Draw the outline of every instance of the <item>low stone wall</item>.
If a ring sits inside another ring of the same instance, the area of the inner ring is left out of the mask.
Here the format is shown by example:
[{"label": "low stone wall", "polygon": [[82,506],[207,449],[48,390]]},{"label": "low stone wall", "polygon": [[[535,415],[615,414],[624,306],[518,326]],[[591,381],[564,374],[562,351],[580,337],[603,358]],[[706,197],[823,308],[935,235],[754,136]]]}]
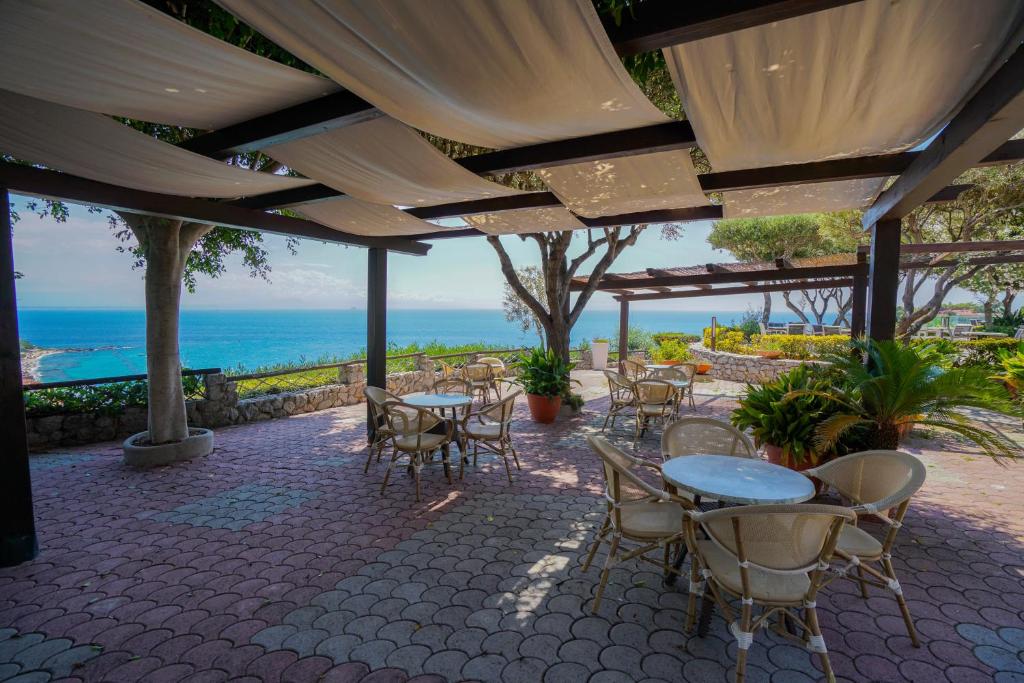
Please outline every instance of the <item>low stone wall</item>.
[{"label": "low stone wall", "polygon": [[[205,375],[205,396],[202,400],[186,401],[189,426],[212,428],[289,416],[359,403],[364,400],[363,393],[366,383],[362,365],[354,364],[343,368],[338,383],[299,391],[239,399],[235,382],[223,374]],[[84,413],[30,417],[27,421],[29,448],[36,451],[61,446],[79,445],[126,438],[147,428],[147,409],[143,406],[130,406],[115,414]],[[386,389],[397,395],[426,391],[432,386],[437,375],[433,368],[433,361],[424,356],[416,359],[418,370],[388,375]]]},{"label": "low stone wall", "polygon": [[691,354],[696,362],[705,362],[713,365],[709,375],[716,379],[748,383],[761,383],[774,380],[780,375],[802,364],[813,365],[822,365],[822,361],[777,359],[770,359],[757,356],[714,351],[706,348],[699,341],[690,345]]}]

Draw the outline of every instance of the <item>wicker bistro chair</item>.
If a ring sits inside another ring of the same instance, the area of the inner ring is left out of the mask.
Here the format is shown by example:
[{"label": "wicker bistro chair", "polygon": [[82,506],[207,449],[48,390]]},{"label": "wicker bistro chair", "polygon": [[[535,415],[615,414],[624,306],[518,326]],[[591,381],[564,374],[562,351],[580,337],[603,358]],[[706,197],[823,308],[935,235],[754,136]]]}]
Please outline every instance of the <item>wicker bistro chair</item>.
[{"label": "wicker bistro chair", "polygon": [[[888,527],[881,542],[855,524],[848,524],[842,530],[836,550],[836,556],[847,563],[835,571],[833,578],[847,577],[860,583],[862,596],[866,599],[868,585],[891,591],[896,598],[910,638],[915,648],[920,646],[915,627],[892,563],[892,552],[898,532],[913,495],[921,488],[926,478],[926,468],[920,460],[909,454],[897,451],[875,450],[846,455],[813,469],[805,470],[804,474],[817,478],[834,489],[853,504],[852,510],[859,516],[868,516],[880,521]],[[850,577],[850,572],[855,570],[858,575]]]},{"label": "wicker bistro chair", "polygon": [[[683,417],[671,423],[662,433],[661,450],[663,462],[674,458],[695,455],[725,455],[749,458],[757,458],[756,448],[746,434],[727,423],[707,417]],[[700,502],[688,491],[677,492],[675,488],[670,486],[669,490],[696,503]]]},{"label": "wicker bistro chair", "polygon": [[490,388],[494,391],[496,400],[500,398],[500,385],[499,381],[503,378],[506,371],[506,365],[499,357],[481,357],[475,362],[491,366],[492,379]]},{"label": "wicker bistro chair", "polygon": [[[727,621],[737,642],[736,682],[744,681],[747,653],[757,629],[766,626],[773,615],[791,618],[804,629],[808,648],[818,654],[827,680],[835,681],[816,614],[815,597],[827,577],[828,564],[844,525],[857,519],[854,511],[838,506],[801,504],[797,505],[755,505],[686,513],[686,541],[692,557],[687,631],[694,626],[698,598],[708,591]],[[737,598],[741,601],[739,620],[735,619],[729,600]],[[764,608],[756,618],[752,615],[755,603]],[[697,539],[698,526],[704,531],[707,539]]]},{"label": "wicker bistro chair", "polygon": [[490,364],[476,362],[468,364],[463,367],[463,377],[471,386],[471,395],[479,395],[482,402],[490,403],[490,392],[494,381],[493,368]]},{"label": "wicker bistro chair", "polygon": [[[446,446],[452,442],[454,423],[427,410],[404,404],[399,401],[385,401],[382,406],[393,434],[392,443],[393,449],[392,457],[388,464],[381,487],[381,495],[385,491],[392,469],[402,454],[408,455],[415,482],[416,502],[420,502],[420,469],[434,451],[441,450],[448,482],[452,484],[451,469]],[[434,430],[441,425],[441,430]]]},{"label": "wicker bistro chair", "polygon": [[[364,474],[368,472],[369,467],[374,458],[375,451],[377,461],[380,461],[384,448],[393,441],[395,434],[383,408],[384,403],[389,401],[401,403],[399,397],[379,387],[365,386],[364,393],[369,410],[369,418],[373,427],[373,438],[370,444],[368,457],[364,470]],[[398,408],[411,417],[416,409],[411,408],[407,410]]]},{"label": "wicker bistro chair", "polygon": [[[607,509],[604,521],[590,548],[582,569],[588,571],[601,544],[607,541],[610,545],[592,607],[594,614],[598,610],[611,569],[621,563],[637,558],[658,566],[666,573],[681,574],[670,562],[670,549],[684,542],[683,519],[685,510],[691,507],[691,502],[651,485],[638,475],[642,468],[648,468],[654,472],[660,472],[660,468],[655,464],[632,457],[600,437],[588,436],[586,440],[602,461]],[[661,561],[649,557],[648,553],[659,548],[664,549]],[[624,542],[635,547],[629,551],[619,548]]]},{"label": "wicker bistro chair", "polygon": [[637,402],[636,415],[636,426],[634,446],[638,443],[653,422],[660,422],[663,426],[675,412],[675,406],[676,388],[669,382],[659,379],[643,379],[633,384]]},{"label": "wicker bistro chair", "polygon": [[680,363],[678,365],[655,371],[650,378],[655,379],[661,379],[686,383],[682,389],[678,389],[675,404],[675,413],[678,414],[683,398],[687,398],[691,409],[696,410],[695,402],[693,396],[693,389],[694,379],[697,373],[697,368],[696,364],[690,363]]},{"label": "wicker bistro chair", "polygon": [[637,381],[643,379],[647,376],[648,372],[644,363],[630,358],[628,358],[622,361],[623,375],[631,381]]},{"label": "wicker bistro chair", "polygon": [[612,370],[603,370],[609,384],[610,406],[601,430],[603,433],[610,423],[614,431],[616,417],[625,413],[636,409],[637,404],[633,383],[623,375]]},{"label": "wicker bistro chair", "polygon": [[446,377],[436,381],[430,391],[436,394],[455,393],[471,395],[473,390],[472,385],[467,380],[456,377]]},{"label": "wicker bistro chair", "polygon": [[[462,430],[467,446],[471,441],[474,468],[477,463],[478,452],[480,448],[498,455],[502,458],[510,484],[513,480],[507,456],[511,455],[517,470],[521,469],[516,452],[512,443],[510,427],[513,417],[515,401],[521,392],[517,391],[493,403],[482,407],[470,414],[463,426]],[[459,479],[463,479],[466,457],[460,460]],[[467,452],[467,448],[463,448],[464,456]]]}]

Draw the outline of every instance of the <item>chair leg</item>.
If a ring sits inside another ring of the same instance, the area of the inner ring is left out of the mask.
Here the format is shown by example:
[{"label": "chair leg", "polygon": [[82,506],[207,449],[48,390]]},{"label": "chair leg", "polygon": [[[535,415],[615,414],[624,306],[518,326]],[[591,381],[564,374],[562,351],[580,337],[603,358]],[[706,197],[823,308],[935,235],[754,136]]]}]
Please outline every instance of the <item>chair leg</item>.
[{"label": "chair leg", "polygon": [[814,607],[805,607],[805,621],[812,636],[821,642],[821,646],[818,653],[826,680],[830,683],[835,683],[835,677],[833,672],[831,666],[827,651],[824,646],[824,642],[821,638],[821,632],[817,617],[816,610]]},{"label": "chair leg", "polygon": [[367,461],[364,467],[364,474],[367,474],[370,465],[373,460],[374,456],[374,451],[377,450],[378,452],[378,463],[380,456],[380,450],[376,441],[369,446],[369,451]]},{"label": "chair leg", "polygon": [[420,469],[421,465],[419,452],[412,455],[413,461],[413,472],[415,483],[416,502],[420,502],[421,498],[420,473]]},{"label": "chair leg", "polygon": [[[693,586],[697,586],[701,577],[700,570],[696,557],[691,557],[691,564],[690,581],[691,587],[688,593],[687,617],[684,631],[688,633],[692,632],[696,619],[696,611],[698,594],[693,590]],[[708,590],[705,584],[704,591]]]},{"label": "chair leg", "polygon": [[398,451],[396,450],[392,453],[392,457],[387,466],[382,484],[380,493],[383,494],[385,490],[391,474],[394,465],[397,460],[398,456]]},{"label": "chair leg", "polygon": [[505,448],[503,444],[499,444],[500,452],[501,457],[505,467],[507,476],[510,484],[513,483],[512,475],[508,460],[507,454]]},{"label": "chair leg", "polygon": [[443,463],[443,467],[446,473],[449,486],[453,484],[450,457],[450,448],[443,448],[441,452],[442,456]]},{"label": "chair leg", "polygon": [[[748,649],[751,644],[747,643],[745,648],[742,642],[737,650],[736,669],[735,683],[742,683],[745,679],[745,669]],[[750,629],[752,605],[745,602],[742,606],[739,628],[742,633],[749,633]]]},{"label": "chair leg", "polygon": [[602,571],[598,587],[595,596],[592,612],[596,614],[600,606],[601,599],[610,574],[610,570],[616,563],[615,557],[621,537],[617,533],[612,536],[609,553]]},{"label": "chair leg", "polygon": [[512,443],[511,438],[508,438],[508,447],[513,457],[517,470],[521,470],[520,463],[518,459],[517,454]]},{"label": "chair leg", "polygon": [[920,647],[918,635],[905,598],[899,585],[891,559],[884,557],[882,561],[886,576],[890,579],[890,585],[895,586],[894,592],[904,620],[906,625],[907,631],[914,647]]},{"label": "chair leg", "polygon": [[[462,481],[464,477],[465,464],[466,460],[466,448],[462,447],[460,450],[459,459],[460,467],[459,476],[459,480]],[[468,439],[467,442],[468,445]]]},{"label": "chair leg", "polygon": [[606,515],[602,526],[592,544],[582,568],[583,572],[587,572],[596,554],[597,550],[602,542],[610,527],[610,517]]},{"label": "chair leg", "polygon": [[867,586],[864,575],[864,571],[862,566],[858,565],[857,568],[858,580],[860,587],[860,591],[863,599],[867,600],[869,596],[868,593]]},{"label": "chair leg", "polygon": [[609,412],[606,416],[603,424],[601,430],[602,433],[604,433],[606,428],[607,428],[609,421],[611,417],[611,413],[609,410]]}]

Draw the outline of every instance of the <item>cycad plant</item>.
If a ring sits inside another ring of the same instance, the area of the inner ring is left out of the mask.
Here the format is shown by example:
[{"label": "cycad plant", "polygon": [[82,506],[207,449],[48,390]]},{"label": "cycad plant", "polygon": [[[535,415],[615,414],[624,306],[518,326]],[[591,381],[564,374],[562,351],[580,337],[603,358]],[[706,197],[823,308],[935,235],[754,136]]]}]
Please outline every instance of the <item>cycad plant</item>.
[{"label": "cycad plant", "polygon": [[[837,411],[821,422],[817,429],[816,440],[819,449],[826,450],[833,447],[849,430],[867,427],[871,448],[896,449],[901,431],[915,424],[949,430],[975,443],[988,455],[995,457],[1019,457],[1021,448],[1006,436],[978,425],[959,411],[964,408],[978,408],[1011,414],[1020,413],[1001,384],[994,382],[984,368],[944,368],[939,365],[935,354],[922,353],[911,346],[892,341],[864,340],[854,342],[854,355],[830,355],[833,376],[837,378],[834,388],[824,393],[837,404]],[[786,399],[793,400],[809,393],[821,393],[813,390],[791,391]]]}]

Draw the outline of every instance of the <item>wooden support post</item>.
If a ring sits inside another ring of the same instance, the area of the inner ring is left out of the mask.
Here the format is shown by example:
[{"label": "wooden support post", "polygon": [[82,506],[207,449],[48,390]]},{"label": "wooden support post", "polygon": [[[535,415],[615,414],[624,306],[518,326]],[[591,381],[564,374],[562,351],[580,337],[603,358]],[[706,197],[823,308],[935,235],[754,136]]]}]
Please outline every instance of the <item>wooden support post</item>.
[{"label": "wooden support post", "polygon": [[901,223],[899,219],[877,221],[871,228],[871,248],[866,316],[868,336],[875,340],[892,340],[895,335],[899,274]]},{"label": "wooden support post", "polygon": [[625,374],[625,369],[624,362],[628,356],[628,340],[629,318],[629,301],[626,299],[620,299],[619,337],[618,348],[619,360],[618,364],[620,373]]},{"label": "wooden support post", "polygon": [[851,338],[857,339],[865,334],[866,311],[867,276],[855,276],[854,281],[852,295],[851,322]]},{"label": "wooden support post", "polygon": [[10,220],[9,194],[6,188],[0,188],[0,221],[2,225],[0,236],[0,432],[3,436],[3,447],[0,451],[0,567],[11,566],[30,560],[38,554],[38,543],[36,537],[28,456],[27,435],[22,387],[13,248],[12,226]]},{"label": "wooden support post", "polygon": [[[380,248],[369,248],[368,255],[367,322],[367,365],[366,380],[367,386],[386,388],[386,349],[387,277],[387,250]],[[374,426],[369,417],[368,408],[368,435],[372,442]]]}]

